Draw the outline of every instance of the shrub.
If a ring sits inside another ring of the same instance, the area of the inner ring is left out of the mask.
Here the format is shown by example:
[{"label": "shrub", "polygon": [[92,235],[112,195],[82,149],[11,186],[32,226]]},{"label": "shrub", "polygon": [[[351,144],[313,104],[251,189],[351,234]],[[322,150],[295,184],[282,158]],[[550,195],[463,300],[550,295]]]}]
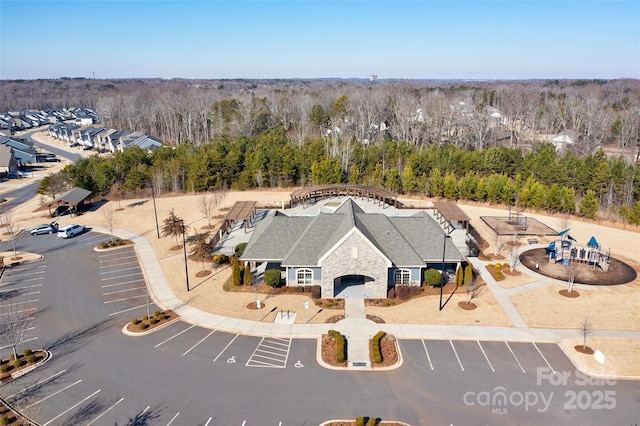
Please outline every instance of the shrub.
[{"label": "shrub", "polygon": [[357,416],[355,420],[355,425],[358,426],[365,426],[365,421],[363,416]]},{"label": "shrub", "polygon": [[498,269],[500,269],[502,266],[500,262],[496,262],[495,264],[495,268]]},{"label": "shrub", "polygon": [[131,320],[131,324],[136,325],[137,325],[141,322],[140,319],[136,318],[135,318]]},{"label": "shrub", "polygon": [[234,251],[235,255],[236,255],[239,257],[241,257],[243,253],[246,248],[248,243],[246,241],[235,246]]},{"label": "shrub", "polygon": [[33,354],[32,350],[30,349],[25,349],[23,352],[23,354],[25,357]]},{"label": "shrub", "polygon": [[304,291],[304,286],[296,286],[295,288],[295,292],[298,293],[303,293]]},{"label": "shrub", "polygon": [[313,285],[312,287],[311,285],[311,297],[314,299],[319,299],[321,296],[321,286],[317,285]]},{"label": "shrub", "polygon": [[396,292],[395,287],[392,287],[388,289],[388,292],[387,297],[391,299],[395,298],[396,296]]},{"label": "shrub", "polygon": [[266,283],[273,288],[275,288],[279,286],[281,277],[281,274],[279,269],[267,269],[264,273],[263,278],[265,283]]},{"label": "shrub", "polygon": [[159,317],[162,312],[163,311],[157,310],[154,312],[154,316],[157,317]]},{"label": "shrub", "polygon": [[36,361],[36,356],[32,354],[28,356],[27,357],[26,359],[29,364],[35,363]]},{"label": "shrub", "polygon": [[104,249],[108,247],[106,242],[101,242],[100,244],[100,248]]},{"label": "shrub", "polygon": [[371,344],[372,358],[374,363],[381,363],[383,359],[382,358],[380,340],[387,334],[383,331],[379,331],[371,340]]},{"label": "shrub", "polygon": [[0,418],[0,425],[8,425],[10,424],[12,420],[8,417],[4,415],[1,417]]},{"label": "shrub", "polygon": [[490,264],[487,264],[487,268],[492,268],[496,266],[492,263],[488,263]]},{"label": "shrub", "polygon": [[442,276],[439,270],[431,268],[430,268],[425,271],[424,278],[424,282],[426,285],[433,286],[438,286],[441,284],[442,280]]},{"label": "shrub", "polygon": [[501,271],[497,271],[495,274],[495,278],[496,280],[500,280],[504,279],[504,276],[502,272]]},{"label": "shrub", "polygon": [[369,417],[368,422],[367,420],[366,426],[376,426],[377,420],[377,419],[373,417]]},{"label": "shrub", "polygon": [[150,318],[146,315],[142,317],[143,321],[146,321]]},{"label": "shrub", "polygon": [[16,359],[14,354],[13,353],[9,356],[9,360],[11,361],[15,361],[15,359]]},{"label": "shrub", "polygon": [[0,373],[4,373],[8,372],[11,368],[12,367],[8,364],[4,364],[0,366]]},{"label": "shrub", "polygon": [[412,294],[411,287],[407,285],[397,285],[395,291],[397,299],[398,298],[401,300],[405,300],[409,298]]},{"label": "shrub", "polygon": [[138,326],[140,330],[144,330],[150,326],[146,323],[140,323]]},{"label": "shrub", "polygon": [[329,330],[328,333],[331,336],[336,340],[336,360],[339,364],[345,362],[346,358],[346,343],[345,338],[342,334],[335,330]]},{"label": "shrub", "polygon": [[150,325],[154,325],[159,321],[155,318],[153,318],[149,320]]},{"label": "shrub", "polygon": [[20,367],[24,364],[24,360],[22,359],[16,359],[13,364],[16,369]]}]

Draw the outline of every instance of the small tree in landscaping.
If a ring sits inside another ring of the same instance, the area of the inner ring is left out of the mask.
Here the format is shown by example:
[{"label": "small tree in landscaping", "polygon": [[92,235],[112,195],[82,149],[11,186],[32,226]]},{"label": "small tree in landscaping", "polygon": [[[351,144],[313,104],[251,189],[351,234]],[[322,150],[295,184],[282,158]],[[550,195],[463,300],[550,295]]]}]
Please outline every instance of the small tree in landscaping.
[{"label": "small tree in landscaping", "polygon": [[493,244],[494,242],[494,255],[497,256],[500,254],[504,247],[505,243],[505,242],[504,238],[500,235],[496,233],[494,237]]},{"label": "small tree in landscaping", "polygon": [[567,274],[568,290],[569,293],[572,293],[573,288],[575,279],[577,272],[576,268],[572,263],[566,270]]},{"label": "small tree in landscaping", "polygon": [[234,257],[233,259],[232,257],[232,276],[233,284],[234,286],[238,286],[242,284],[241,280],[241,276],[242,274],[241,269],[240,262],[238,258]]},{"label": "small tree in landscaping", "polygon": [[32,310],[26,310],[22,307],[14,303],[3,303],[0,310],[0,345],[11,348],[14,359],[17,359],[17,354],[16,347],[23,343],[35,320]]},{"label": "small tree in landscaping", "polygon": [[279,269],[268,269],[264,272],[263,276],[264,282],[273,288],[275,288],[279,286],[281,277],[281,274]]},{"label": "small tree in landscaping", "polygon": [[209,257],[211,252],[213,248],[208,240],[208,233],[200,233],[195,235],[194,240],[194,245],[192,249],[191,254],[195,260],[200,260],[202,264],[202,270],[204,273],[205,267],[204,263],[205,259]]},{"label": "small tree in landscaping", "polygon": [[199,201],[199,205],[201,213],[204,214],[207,219],[207,227],[211,229],[211,218],[214,206],[215,201],[213,195],[205,194],[200,197]]},{"label": "small tree in landscaping", "polygon": [[441,272],[436,269],[430,268],[425,271],[424,278],[424,282],[426,285],[433,286],[440,286],[441,284],[442,279]]},{"label": "small tree in landscaping", "polygon": [[178,236],[183,234],[187,230],[187,226],[185,225],[183,220],[176,215],[173,209],[170,212],[168,217],[163,221],[163,225],[162,230],[163,236],[171,236],[175,237],[176,241],[176,246],[179,246],[178,240]]},{"label": "small tree in landscaping", "polygon": [[111,205],[107,205],[103,211],[103,215],[107,223],[110,235],[110,241],[112,242],[114,241],[113,228],[114,223],[115,219],[115,213],[113,208]]},{"label": "small tree in landscaping", "polygon": [[243,280],[243,285],[251,285],[252,283],[252,276],[250,266],[248,262],[246,263],[245,264]]},{"label": "small tree in landscaping", "polygon": [[466,285],[466,294],[467,298],[466,302],[467,304],[471,303],[471,301],[480,295],[481,291],[482,291],[480,286],[476,285],[474,284],[476,283],[471,283]]},{"label": "small tree in landscaping", "polygon": [[464,280],[463,268],[461,266],[456,269],[455,279],[456,285],[458,287],[463,286]]},{"label": "small tree in landscaping", "polygon": [[473,268],[471,264],[467,264],[465,268],[464,275],[464,284],[468,286],[469,285],[473,285]]},{"label": "small tree in landscaping", "polygon": [[516,269],[520,262],[519,257],[519,255],[517,247],[512,247],[509,257],[509,263],[510,271],[512,272]]},{"label": "small tree in landscaping", "polygon": [[586,343],[587,337],[591,335],[593,332],[593,325],[590,320],[589,315],[587,314],[579,325],[578,330],[580,333],[583,339],[583,349],[586,349]]}]

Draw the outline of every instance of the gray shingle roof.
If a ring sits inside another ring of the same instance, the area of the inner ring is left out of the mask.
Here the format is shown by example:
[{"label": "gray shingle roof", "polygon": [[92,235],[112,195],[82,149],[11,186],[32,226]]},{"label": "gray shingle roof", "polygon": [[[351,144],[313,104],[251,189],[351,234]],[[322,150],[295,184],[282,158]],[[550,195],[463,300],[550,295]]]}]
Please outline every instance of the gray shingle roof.
[{"label": "gray shingle roof", "polygon": [[[444,231],[432,217],[423,212],[407,217],[389,217],[383,214],[367,214],[349,198],[333,213],[314,216],[298,216],[290,217],[280,213],[269,214],[266,218],[259,222],[241,258],[247,261],[279,261],[286,266],[308,266],[317,265],[320,258],[335,246],[349,231],[356,228],[374,245],[397,266],[422,266],[427,262],[442,260],[442,251]],[[459,261],[463,258],[451,241],[446,240],[446,261]]]}]

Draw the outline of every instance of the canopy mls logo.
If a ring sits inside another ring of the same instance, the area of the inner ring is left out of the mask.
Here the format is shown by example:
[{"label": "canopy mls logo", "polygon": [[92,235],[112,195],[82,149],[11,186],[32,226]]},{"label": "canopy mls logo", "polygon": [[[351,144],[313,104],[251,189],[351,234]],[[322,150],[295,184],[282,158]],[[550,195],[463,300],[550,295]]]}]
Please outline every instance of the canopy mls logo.
[{"label": "canopy mls logo", "polygon": [[502,386],[496,386],[493,390],[477,392],[470,391],[465,393],[463,397],[464,405],[471,406],[491,407],[493,414],[508,414],[508,407],[524,407],[525,411],[535,408],[538,412],[543,413],[547,411],[554,396],[554,392],[550,392],[547,396],[544,392],[528,391],[523,392],[515,391],[508,393],[506,388]]}]

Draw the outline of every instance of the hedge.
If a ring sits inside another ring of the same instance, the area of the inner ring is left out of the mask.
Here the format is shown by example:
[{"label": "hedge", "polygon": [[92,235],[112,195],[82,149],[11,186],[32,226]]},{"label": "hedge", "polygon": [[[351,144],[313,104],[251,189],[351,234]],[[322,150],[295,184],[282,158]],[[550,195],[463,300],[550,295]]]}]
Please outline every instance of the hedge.
[{"label": "hedge", "polygon": [[381,342],[380,344],[381,339],[385,337],[386,333],[384,331],[380,331],[371,339],[371,343],[372,357],[374,363],[381,363],[383,360],[381,350]]},{"label": "hedge", "polygon": [[329,330],[328,335],[334,337],[336,341],[336,360],[338,363],[342,363],[346,361],[346,343],[345,338],[342,334],[335,330]]},{"label": "hedge", "polygon": [[426,285],[433,286],[440,286],[442,281],[442,275],[439,270],[431,268],[430,268],[425,271],[424,278],[424,282]]},{"label": "hedge", "polygon": [[268,269],[264,272],[263,277],[265,283],[274,288],[279,286],[281,277],[281,274],[279,269]]}]

